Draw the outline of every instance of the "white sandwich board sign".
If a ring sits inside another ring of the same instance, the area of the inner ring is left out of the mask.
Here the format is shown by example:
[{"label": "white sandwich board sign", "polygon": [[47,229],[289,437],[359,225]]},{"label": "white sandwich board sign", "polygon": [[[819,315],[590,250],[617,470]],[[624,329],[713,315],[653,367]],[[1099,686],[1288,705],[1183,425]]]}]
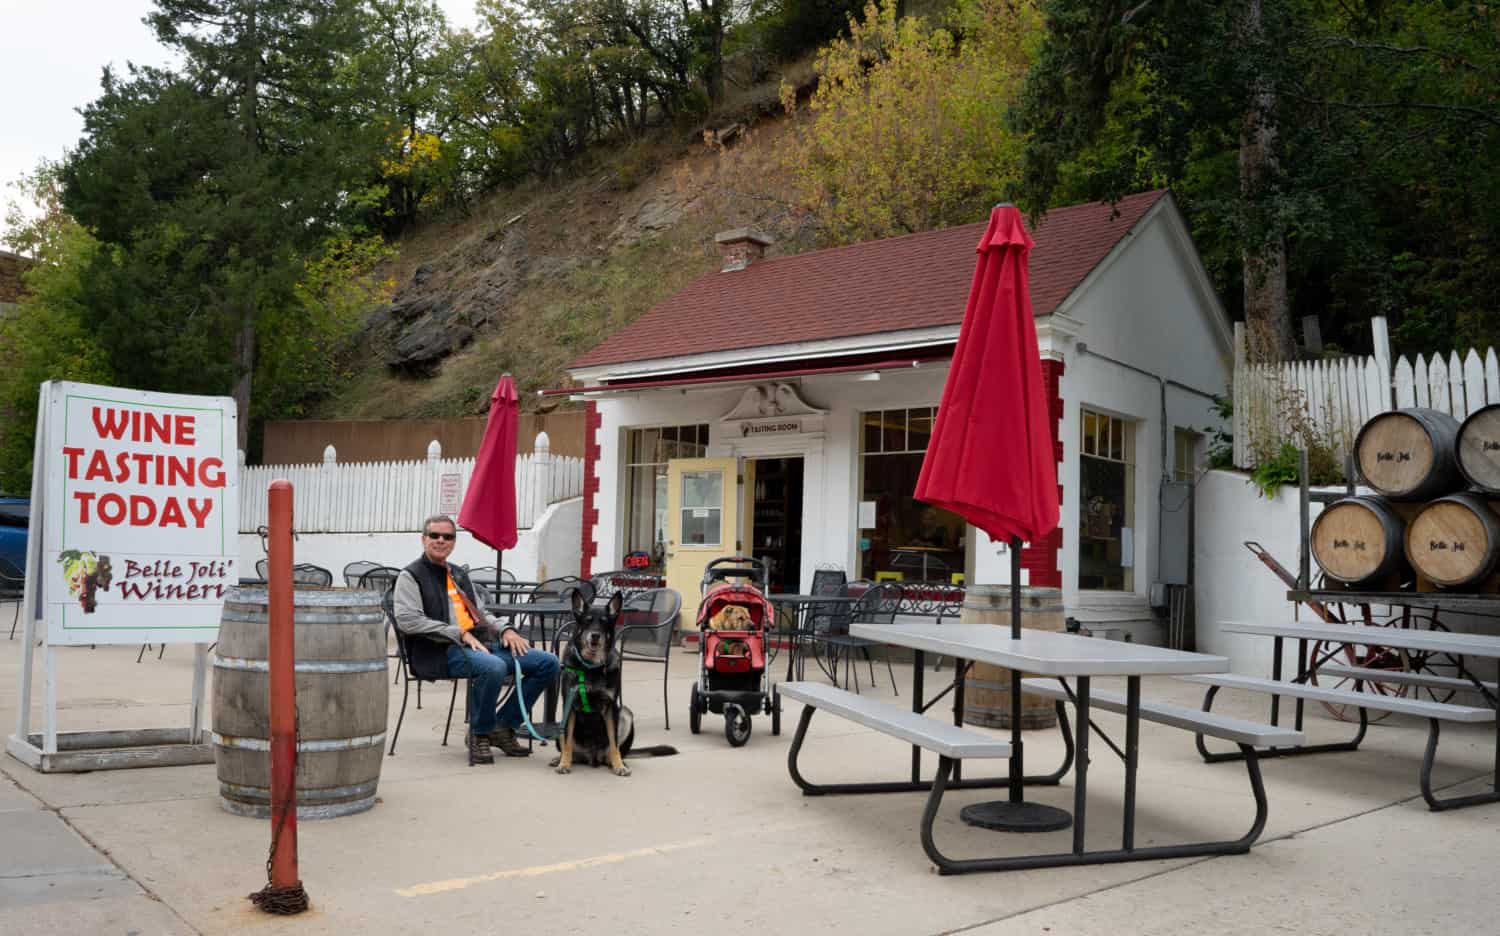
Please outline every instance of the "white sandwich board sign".
[{"label": "white sandwich board sign", "polygon": [[[188,732],[121,732],[138,746],[148,737],[182,734],[184,743],[197,748],[206,644],[216,641],[222,605],[237,582],[239,498],[236,407],[232,398],[158,393],[50,380],[41,387],[35,448],[24,611],[27,620],[18,729],[9,748],[19,757],[16,744],[56,754],[55,675],[57,647],[106,644],[187,643],[199,645],[194,687],[192,724]],[[45,640],[46,726],[42,745],[26,732],[35,638]],[[110,733],[92,732],[94,742]]]}]

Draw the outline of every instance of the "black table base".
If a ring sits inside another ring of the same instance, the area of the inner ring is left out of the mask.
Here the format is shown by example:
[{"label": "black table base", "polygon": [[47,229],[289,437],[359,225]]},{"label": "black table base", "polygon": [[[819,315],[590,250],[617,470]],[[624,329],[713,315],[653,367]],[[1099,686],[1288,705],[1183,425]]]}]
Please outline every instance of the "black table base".
[{"label": "black table base", "polygon": [[1052,832],[1069,828],[1072,824],[1072,815],[1066,810],[1048,805],[1032,802],[1010,803],[1005,800],[967,805],[960,812],[960,818],[967,824],[988,829],[1011,832],[1030,833]]}]

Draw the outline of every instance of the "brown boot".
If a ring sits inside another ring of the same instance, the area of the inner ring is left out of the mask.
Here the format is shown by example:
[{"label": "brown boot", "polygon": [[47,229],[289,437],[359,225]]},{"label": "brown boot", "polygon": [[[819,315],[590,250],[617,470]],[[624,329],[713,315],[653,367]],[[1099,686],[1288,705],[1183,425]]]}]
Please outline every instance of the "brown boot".
[{"label": "brown boot", "polygon": [[468,749],[470,766],[478,764],[494,764],[494,757],[491,749],[489,736],[481,734],[477,735],[470,730],[466,735],[466,745]]},{"label": "brown boot", "polygon": [[488,741],[491,746],[499,749],[506,757],[525,757],[531,754],[530,745],[524,745],[519,741],[514,726],[499,724],[488,736]]}]

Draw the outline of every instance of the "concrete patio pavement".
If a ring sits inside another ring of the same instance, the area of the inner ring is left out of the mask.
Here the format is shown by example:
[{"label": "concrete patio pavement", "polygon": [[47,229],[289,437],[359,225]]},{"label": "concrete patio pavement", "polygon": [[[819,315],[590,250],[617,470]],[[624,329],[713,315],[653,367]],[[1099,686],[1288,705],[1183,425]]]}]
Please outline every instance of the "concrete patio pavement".
[{"label": "concrete patio pavement", "polygon": [[[742,933],[851,931],[863,933],[1401,933],[1493,932],[1500,805],[1430,814],[1416,792],[1426,727],[1395,717],[1372,728],[1362,751],[1264,763],[1271,818],[1250,855],[951,877],[934,875],[916,837],[923,794],[804,798],[787,778],[786,757],[796,713],[789,710],[780,738],[761,717],[746,748],[730,749],[714,716],[697,737],[687,731],[686,704],[695,658],[686,652],[673,659],[671,732],[663,730],[658,667],[630,663],[625,696],[637,714],[639,744],[675,744],[679,756],[633,760],[630,779],[587,768],[559,777],[545,765],[551,751],[469,769],[461,745],[439,746],[448,693],[428,690],[422,711],[409,710],[396,757],[385,758],[377,808],[361,815],[299,826],[301,869],[314,910],[294,919],[264,916],[245,897],[263,884],[269,825],[222,811],[213,766],[45,775],[0,756],[0,933],[409,932],[440,928],[468,932]],[[1142,844],[1239,836],[1254,815],[1243,765],[1201,763],[1186,732],[1143,725],[1137,838]],[[137,664],[135,648],[63,649],[58,696],[63,730],[186,725],[191,676],[191,648],[176,645]],[[802,763],[819,780],[902,777],[909,748],[829,716],[815,718]],[[1067,847],[1069,833],[1023,838],[968,828],[956,818],[962,804],[994,797],[994,791],[959,791],[948,796],[936,835],[949,853],[965,855]],[[1493,734],[1445,726],[1436,779],[1450,792],[1476,791],[1490,780]],[[1107,747],[1096,745],[1090,780],[1090,845],[1118,841],[1122,769]],[[20,639],[0,643],[0,729],[14,728]],[[1038,770],[1057,763],[1063,749],[1056,730],[1028,732],[1028,763]],[[1196,704],[1200,690],[1171,680],[1147,681],[1145,695]],[[1350,729],[1310,706],[1309,736],[1332,741]],[[1261,701],[1225,693],[1216,709],[1264,719]],[[1067,807],[1073,795],[1068,783],[1027,795]],[[903,704],[911,671],[896,667]],[[1123,720],[1107,713],[1096,719],[1108,731]],[[401,692],[392,691],[392,727]]]}]

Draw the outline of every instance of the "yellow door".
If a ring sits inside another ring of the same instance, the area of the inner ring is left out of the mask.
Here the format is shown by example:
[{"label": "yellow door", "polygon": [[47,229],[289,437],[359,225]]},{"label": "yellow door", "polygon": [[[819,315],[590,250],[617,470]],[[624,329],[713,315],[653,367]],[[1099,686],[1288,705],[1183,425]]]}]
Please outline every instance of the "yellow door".
[{"label": "yellow door", "polygon": [[701,594],[700,586],[705,566],[714,558],[737,555],[740,551],[738,536],[738,460],[734,458],[672,459],[668,464],[668,509],[665,577],[667,585],[682,596],[682,628],[694,628]]}]

